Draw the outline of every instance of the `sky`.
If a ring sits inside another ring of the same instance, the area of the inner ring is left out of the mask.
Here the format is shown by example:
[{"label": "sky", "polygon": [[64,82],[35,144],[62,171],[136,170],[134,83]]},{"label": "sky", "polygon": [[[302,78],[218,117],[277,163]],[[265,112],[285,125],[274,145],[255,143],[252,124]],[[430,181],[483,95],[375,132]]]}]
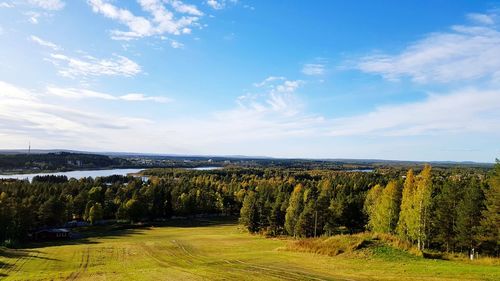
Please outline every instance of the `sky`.
[{"label": "sky", "polygon": [[162,0],[0,0],[0,149],[32,148],[201,155],[237,155],[300,158],[338,158],[434,161],[438,160],[491,162],[500,157],[500,1],[440,0],[370,1]]}]

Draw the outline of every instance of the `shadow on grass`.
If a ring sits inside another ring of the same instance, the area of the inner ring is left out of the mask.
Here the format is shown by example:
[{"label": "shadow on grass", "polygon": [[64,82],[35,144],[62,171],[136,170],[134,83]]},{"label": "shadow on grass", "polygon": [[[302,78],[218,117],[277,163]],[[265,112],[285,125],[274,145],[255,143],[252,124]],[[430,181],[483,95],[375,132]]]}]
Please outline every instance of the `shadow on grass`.
[{"label": "shadow on grass", "polygon": [[152,227],[179,227],[190,228],[216,226],[233,225],[237,223],[237,217],[215,217],[211,218],[197,218],[175,219],[170,219],[166,220],[133,224],[117,224],[101,226],[91,226],[72,229],[73,238],[64,240],[53,240],[41,242],[32,242],[19,245],[18,249],[32,249],[56,246],[71,245],[94,244],[98,244],[101,243],[93,239],[95,238],[118,239],[124,237],[143,234],[143,232],[148,230]]},{"label": "shadow on grass", "polygon": [[9,274],[15,274],[15,272],[19,271],[21,267],[18,265],[22,265],[28,260],[35,259],[55,261],[60,261],[60,259],[45,257],[40,255],[41,251],[29,249],[10,249],[1,247],[0,250],[0,257],[9,259],[13,262],[8,262],[0,261],[0,279],[9,276]]}]

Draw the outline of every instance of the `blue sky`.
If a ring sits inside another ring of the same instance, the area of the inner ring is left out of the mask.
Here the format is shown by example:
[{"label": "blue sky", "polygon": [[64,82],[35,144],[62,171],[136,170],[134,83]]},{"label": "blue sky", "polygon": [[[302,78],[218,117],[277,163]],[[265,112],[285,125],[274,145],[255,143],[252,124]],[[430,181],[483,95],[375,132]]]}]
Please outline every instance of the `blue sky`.
[{"label": "blue sky", "polygon": [[164,0],[113,1],[109,0],[0,0],[0,147],[6,149],[27,147],[30,140],[34,148],[59,148],[98,151],[120,151],[211,155],[241,155],[320,158],[368,158],[414,160],[468,160],[492,162],[500,153],[500,6],[498,1],[277,1],[223,0],[191,1]]}]

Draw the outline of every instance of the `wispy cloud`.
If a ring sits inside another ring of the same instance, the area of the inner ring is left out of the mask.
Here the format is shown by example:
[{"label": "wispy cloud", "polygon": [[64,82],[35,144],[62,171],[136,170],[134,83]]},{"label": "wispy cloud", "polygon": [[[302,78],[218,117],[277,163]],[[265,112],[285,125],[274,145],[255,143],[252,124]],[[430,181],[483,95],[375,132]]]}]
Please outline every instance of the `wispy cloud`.
[{"label": "wispy cloud", "polygon": [[206,3],[212,8],[217,10],[222,9],[223,9],[225,5],[224,1],[220,0],[208,0]]},{"label": "wispy cloud", "polygon": [[[183,3],[182,1],[174,0],[163,1],[157,0],[137,0],[143,10],[150,14],[149,18],[134,15],[131,11],[116,6],[105,0],[89,0],[88,2],[91,6],[94,12],[101,14],[108,18],[115,20],[122,24],[127,26],[129,30],[111,30],[112,39],[121,40],[128,40],[157,35],[169,34],[174,35],[187,34],[191,33],[192,27],[197,26],[197,22],[203,14],[196,6]],[[169,5],[172,9],[167,9],[164,3]]]},{"label": "wispy cloud", "polygon": [[389,80],[397,80],[404,77],[408,77],[413,81],[419,83],[443,83],[496,77],[500,76],[500,33],[496,25],[483,25],[493,19],[493,17],[475,15],[476,20],[481,19],[482,25],[459,25],[453,26],[446,32],[432,33],[405,48],[401,53],[393,55],[383,54],[378,54],[362,57],[356,64],[356,68],[367,73],[378,74]]},{"label": "wispy cloud", "polygon": [[278,81],[286,80],[286,78],[282,76],[270,76],[260,82],[252,84],[256,87],[262,87],[268,85],[272,85],[271,82]]},{"label": "wispy cloud", "polygon": [[7,137],[2,137],[2,144],[6,146],[9,141],[13,144],[18,146],[20,140],[35,139],[37,143],[49,143],[53,145],[67,145],[68,141],[75,143],[95,143],[98,136],[104,143],[108,135],[113,135],[125,133],[130,134],[132,129],[136,129],[151,122],[145,119],[119,116],[85,110],[80,110],[61,105],[50,101],[45,97],[32,91],[4,82],[0,80],[0,133]]},{"label": "wispy cloud", "polygon": [[393,136],[438,135],[465,133],[470,133],[498,131],[500,126],[500,90],[484,90],[468,89],[442,95],[429,95],[425,100],[411,103],[382,106],[367,114],[332,120],[330,135],[335,136],[364,136],[368,135]]},{"label": "wispy cloud", "polygon": [[141,72],[141,67],[135,62],[126,57],[117,55],[112,58],[106,59],[100,59],[90,56],[86,56],[77,58],[58,53],[54,54],[51,54],[48,60],[54,64],[58,69],[58,73],[62,76],[72,78],[76,78],[82,76],[88,77],[91,76],[125,76],[127,77],[134,76]]},{"label": "wispy cloud", "polygon": [[171,43],[172,48],[179,49],[179,48],[183,48],[184,46],[184,44],[179,42],[175,40],[172,40]]},{"label": "wispy cloud", "polygon": [[61,50],[61,48],[57,45],[56,44],[46,40],[44,40],[36,36],[32,35],[29,38],[29,40],[38,44],[41,46],[50,48],[56,51]]},{"label": "wispy cloud", "polygon": [[[238,3],[238,0],[207,0],[206,3],[209,6],[213,9],[218,10],[224,9],[227,5],[229,3],[234,4]],[[253,8],[252,6],[251,8]]]},{"label": "wispy cloud", "polygon": [[167,97],[157,96],[148,96],[143,94],[137,93],[131,93],[119,96],[115,96],[107,93],[98,92],[90,90],[84,89],[72,88],[68,88],[48,87],[47,92],[48,94],[70,99],[97,99],[112,100],[135,101],[151,101],[161,103],[165,103],[173,101]]},{"label": "wispy cloud", "polygon": [[480,24],[491,25],[495,23],[494,17],[496,16],[491,14],[490,15],[486,14],[476,13],[471,13],[467,15],[468,18],[473,21]]},{"label": "wispy cloud", "polygon": [[12,3],[4,2],[0,2],[0,8],[14,8],[14,5]]},{"label": "wispy cloud", "polygon": [[314,63],[308,63],[310,64],[305,64],[302,69],[302,73],[306,75],[314,76],[323,75],[325,71],[325,66],[324,64]]},{"label": "wispy cloud", "polygon": [[47,10],[56,11],[54,10],[59,10],[63,9],[65,5],[64,1],[58,0],[28,0],[29,3],[40,8]]}]

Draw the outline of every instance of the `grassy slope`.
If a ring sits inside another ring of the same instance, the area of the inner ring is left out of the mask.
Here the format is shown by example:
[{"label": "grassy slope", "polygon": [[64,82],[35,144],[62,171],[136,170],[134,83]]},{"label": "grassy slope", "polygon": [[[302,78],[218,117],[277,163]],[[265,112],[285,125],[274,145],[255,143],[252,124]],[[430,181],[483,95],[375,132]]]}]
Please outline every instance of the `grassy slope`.
[{"label": "grassy slope", "polygon": [[209,226],[191,227],[157,227],[117,232],[112,235],[84,240],[76,244],[50,246],[46,244],[24,250],[4,251],[0,259],[0,279],[11,280],[207,280],[371,280],[375,279],[392,280],[500,280],[500,268],[495,266],[478,265],[446,261],[427,260],[398,253],[391,253],[392,248],[386,249],[370,257],[354,257],[348,258],[340,256],[331,257],[309,253],[289,251],[282,251],[289,241],[252,236],[241,231],[236,225],[230,223]]}]

